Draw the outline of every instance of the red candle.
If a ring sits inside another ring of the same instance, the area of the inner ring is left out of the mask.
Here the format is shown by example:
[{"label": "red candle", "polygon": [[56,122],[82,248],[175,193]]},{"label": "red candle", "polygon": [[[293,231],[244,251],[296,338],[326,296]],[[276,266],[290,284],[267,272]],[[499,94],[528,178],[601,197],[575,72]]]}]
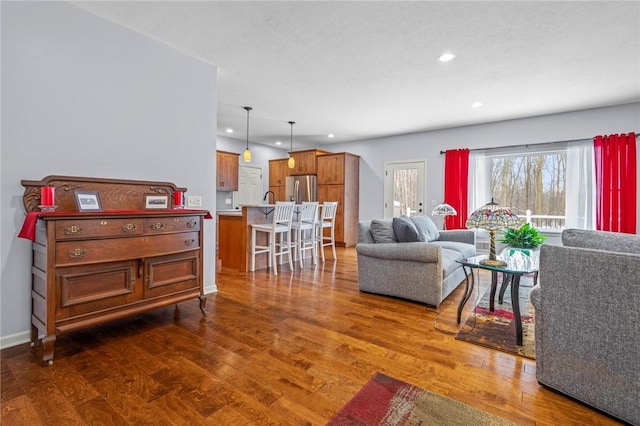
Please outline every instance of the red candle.
[{"label": "red candle", "polygon": [[55,188],[52,186],[44,186],[42,187],[41,188],[41,205],[44,206],[53,206],[54,204],[54,196]]},{"label": "red candle", "polygon": [[181,191],[174,191],[173,202],[174,200],[174,207],[179,207],[183,206],[183,192]]}]

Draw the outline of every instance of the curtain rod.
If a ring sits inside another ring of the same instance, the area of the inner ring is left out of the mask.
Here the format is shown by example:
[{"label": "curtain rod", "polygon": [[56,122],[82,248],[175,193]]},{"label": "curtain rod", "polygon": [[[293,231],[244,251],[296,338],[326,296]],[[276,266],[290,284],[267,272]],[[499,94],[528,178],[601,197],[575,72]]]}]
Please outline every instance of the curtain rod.
[{"label": "curtain rod", "polygon": [[[481,148],[469,149],[469,151],[490,150],[499,149],[524,147],[527,148],[530,146],[537,146],[546,145],[561,144],[579,141],[588,139],[570,139],[572,140],[555,141],[549,142],[545,142],[530,144],[511,145],[507,146],[500,146],[485,148]],[[635,134],[633,135],[638,136],[639,132],[629,132]],[[441,150],[440,153],[441,155],[447,152]]]}]

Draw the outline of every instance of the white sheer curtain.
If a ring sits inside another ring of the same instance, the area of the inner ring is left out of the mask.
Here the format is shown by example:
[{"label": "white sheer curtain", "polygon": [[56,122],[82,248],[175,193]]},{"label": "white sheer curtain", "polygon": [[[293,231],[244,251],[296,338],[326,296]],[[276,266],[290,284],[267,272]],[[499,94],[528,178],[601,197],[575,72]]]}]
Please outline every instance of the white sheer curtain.
[{"label": "white sheer curtain", "polygon": [[593,142],[589,140],[568,143],[567,154],[566,184],[565,221],[565,228],[595,229],[595,184],[594,155]]},{"label": "white sheer curtain", "polygon": [[474,150],[469,153],[468,192],[468,204],[469,214],[487,203],[491,201],[491,175],[490,160],[485,154],[484,150]]}]

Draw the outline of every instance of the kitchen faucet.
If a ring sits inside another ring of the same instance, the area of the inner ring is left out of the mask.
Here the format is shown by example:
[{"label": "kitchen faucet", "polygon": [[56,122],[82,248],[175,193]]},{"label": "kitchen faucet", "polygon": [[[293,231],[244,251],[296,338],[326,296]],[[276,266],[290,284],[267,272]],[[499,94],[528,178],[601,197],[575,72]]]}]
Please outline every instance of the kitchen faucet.
[{"label": "kitchen faucet", "polygon": [[275,194],[274,192],[269,190],[270,191],[268,191],[264,194],[263,201],[267,201],[268,196],[270,195],[268,194],[272,194],[274,199],[274,203],[275,201]]}]

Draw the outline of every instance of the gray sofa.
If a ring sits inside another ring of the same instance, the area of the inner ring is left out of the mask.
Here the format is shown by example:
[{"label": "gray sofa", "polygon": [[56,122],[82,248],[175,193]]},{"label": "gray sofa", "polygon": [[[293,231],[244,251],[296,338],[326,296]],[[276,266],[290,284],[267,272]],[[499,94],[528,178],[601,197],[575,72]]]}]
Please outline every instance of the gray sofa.
[{"label": "gray sofa", "polygon": [[570,229],[562,233],[562,246],[545,245],[541,246],[539,285],[531,291],[530,296],[535,312],[536,376],[541,384],[585,403],[593,407],[632,424],[640,425],[640,236],[614,233]]},{"label": "gray sofa", "polygon": [[[393,220],[362,221],[358,225],[358,243],[356,247],[358,270],[358,283],[360,291],[397,297],[424,303],[436,307],[464,280],[465,274],[457,260],[476,255],[474,231],[464,230],[438,231],[430,218],[423,216],[415,221],[428,224],[429,232],[424,232],[417,242],[399,242],[392,227]],[[380,229],[386,230],[386,236],[380,237]]]}]

